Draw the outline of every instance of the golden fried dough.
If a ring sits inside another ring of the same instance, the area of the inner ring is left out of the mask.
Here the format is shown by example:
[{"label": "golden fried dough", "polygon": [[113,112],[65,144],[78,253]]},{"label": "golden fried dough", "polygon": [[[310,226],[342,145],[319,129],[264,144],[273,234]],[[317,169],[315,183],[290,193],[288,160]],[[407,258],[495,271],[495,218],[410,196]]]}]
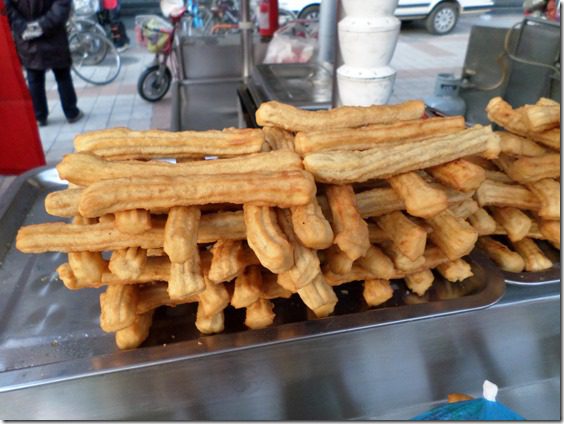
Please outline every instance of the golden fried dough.
[{"label": "golden fried dough", "polygon": [[542,271],[552,267],[552,262],[548,259],[537,245],[534,240],[528,238],[524,238],[518,241],[512,243],[518,254],[525,260],[525,271]]},{"label": "golden fried dough", "polygon": [[308,111],[275,101],[262,103],[256,113],[256,120],[258,125],[279,127],[292,132],[361,127],[366,125],[392,123],[398,121],[404,121],[422,118],[426,106],[419,100],[413,100],[395,105],[383,105],[364,107],[357,107],[345,106],[328,110]]},{"label": "golden fried dough", "polygon": [[560,182],[552,179],[543,179],[532,183],[527,184],[527,188],[540,199],[541,205],[540,209],[538,211],[538,215],[542,218],[548,220],[560,220]]},{"label": "golden fried dough", "polygon": [[523,212],[517,208],[509,207],[491,207],[490,210],[496,222],[500,224],[506,231],[508,236],[511,241],[517,241],[522,239],[527,236],[531,227],[532,223],[531,219]]},{"label": "golden fried dough", "polygon": [[496,132],[500,139],[501,152],[511,156],[540,156],[547,153],[547,149],[531,140],[511,133],[506,131],[500,131]]},{"label": "golden fried dough", "polygon": [[202,157],[207,155],[220,156],[229,156],[260,152],[264,141],[263,131],[256,129],[242,129],[230,128],[220,131],[216,130],[200,131],[184,131],[176,132],[157,130],[136,131],[123,128],[112,128],[83,133],[76,136],[74,140],[74,147],[77,152],[89,152],[105,158],[122,160],[131,159]]},{"label": "golden fried dough", "polygon": [[190,177],[165,177],[161,176],[142,178],[122,178],[97,182],[84,189],[80,197],[79,208],[80,214],[87,217],[100,216],[107,213],[138,208],[169,208],[175,206],[187,206],[211,203],[250,203],[258,205],[287,207],[305,205],[312,200],[316,190],[313,178],[307,172],[295,170],[296,171],[264,173],[246,173],[235,176],[228,174],[206,175],[198,175]]},{"label": "golden fried dough", "polygon": [[206,160],[199,160],[174,164],[161,161],[109,161],[90,153],[74,153],[66,155],[56,167],[60,177],[73,183],[86,186],[102,180],[131,177],[167,176],[171,177],[184,176],[218,174],[238,174],[252,172],[272,172],[294,170],[303,168],[300,157],[294,153],[286,151],[275,151],[277,152],[259,153],[226,159]]},{"label": "golden fried dough", "polygon": [[293,227],[297,237],[304,246],[314,249],[326,249],[333,243],[334,235],[331,225],[325,217],[316,197],[311,202],[303,206],[292,207],[291,212]]},{"label": "golden fried dough", "polygon": [[[70,252],[116,250],[131,247],[139,247],[145,249],[157,249],[163,247],[164,235],[164,228],[155,227],[141,234],[132,235],[122,233],[116,229],[113,223],[101,223],[86,226],[59,222],[37,224],[21,227],[16,238],[16,248],[25,253],[42,253],[52,251]],[[198,243],[208,243],[223,239],[241,240],[246,238],[246,230],[242,212],[222,212],[201,216],[198,232]]]},{"label": "golden fried dough", "polygon": [[476,192],[476,199],[481,207],[487,206],[512,207],[529,210],[539,210],[541,206],[541,200],[525,187],[517,184],[512,185],[502,183],[486,179]]},{"label": "golden fried dough", "polygon": [[270,147],[273,151],[288,151],[293,152],[295,151],[294,138],[294,134],[288,131],[278,127],[265,126],[263,129],[265,140]]},{"label": "golden fried dough", "polygon": [[427,237],[427,233],[423,228],[416,224],[400,211],[396,211],[376,218],[376,222],[384,232],[387,238],[391,240],[399,251],[410,259],[414,260],[423,255],[425,248]]},{"label": "golden fried dough", "polygon": [[266,299],[258,299],[257,301],[250,305],[246,309],[245,322],[245,326],[251,329],[260,329],[265,328],[273,324],[275,316],[275,314],[273,311],[274,307],[273,303]]},{"label": "golden fried dough", "polygon": [[431,217],[439,213],[448,207],[448,198],[445,192],[432,186],[423,179],[420,175],[415,172],[402,173],[389,178],[388,181],[393,189],[404,202],[408,213],[413,216],[424,218]]},{"label": "golden fried dough", "polygon": [[366,301],[367,305],[373,307],[378,306],[384,303],[393,297],[393,289],[390,284],[389,280],[383,279],[368,279],[364,281],[363,288],[363,297]]},{"label": "golden fried dough", "polygon": [[119,286],[108,286],[104,292],[100,294],[100,306],[101,310],[100,321],[100,325],[103,331],[108,332],[114,332],[128,327],[134,323],[136,318],[137,291],[137,287],[133,285],[121,285]]},{"label": "golden fried dough", "polygon": [[367,224],[359,214],[356,198],[351,185],[332,185],[327,187],[326,194],[331,211],[333,228],[335,236],[334,243],[353,261],[364,255],[370,246],[370,242]]},{"label": "golden fried dough", "polygon": [[476,190],[486,178],[486,174],[484,169],[477,165],[464,159],[459,159],[448,163],[427,169],[427,172],[431,175],[438,181],[447,186],[459,191],[467,192]]},{"label": "golden fried dough", "polygon": [[467,222],[464,219],[456,217],[451,211],[447,210],[435,216],[426,220],[430,224],[433,229],[429,236],[433,243],[439,247],[446,255],[451,260],[455,260],[470,253],[474,246],[478,237],[477,231]]},{"label": "golden fried dough", "polygon": [[463,116],[456,117],[433,118],[395,122],[390,124],[376,125],[354,129],[324,129],[314,132],[298,132],[295,138],[295,147],[297,152],[303,155],[315,152],[341,150],[366,150],[381,144],[387,145],[398,143],[402,144],[414,142],[437,136],[449,134],[464,130],[465,126]]},{"label": "golden fried dough", "polygon": [[118,348],[123,350],[126,349],[132,349],[137,347],[142,344],[149,335],[149,331],[153,321],[153,310],[140,315],[137,315],[134,322],[129,326],[115,332],[115,341]]},{"label": "golden fried dough", "polygon": [[247,230],[247,239],[250,247],[254,251],[262,265],[274,273],[281,273],[289,270],[294,264],[294,254],[292,246],[278,224],[278,220],[274,208],[263,206],[257,206],[246,204],[243,206],[245,223]]},{"label": "golden fried dough", "polygon": [[305,169],[311,172],[318,181],[336,184],[345,184],[365,181],[375,178],[387,178],[398,174],[438,165],[467,156],[484,152],[490,148],[491,139],[499,144],[499,140],[489,127],[476,126],[454,134],[430,138],[425,140],[386,148],[378,147],[363,151],[318,152],[306,155],[304,159]]},{"label": "golden fried dough", "polygon": [[455,282],[462,281],[474,275],[472,271],[471,267],[469,263],[462,259],[456,259],[458,260],[451,261],[438,265],[436,269],[445,279],[451,282]]}]

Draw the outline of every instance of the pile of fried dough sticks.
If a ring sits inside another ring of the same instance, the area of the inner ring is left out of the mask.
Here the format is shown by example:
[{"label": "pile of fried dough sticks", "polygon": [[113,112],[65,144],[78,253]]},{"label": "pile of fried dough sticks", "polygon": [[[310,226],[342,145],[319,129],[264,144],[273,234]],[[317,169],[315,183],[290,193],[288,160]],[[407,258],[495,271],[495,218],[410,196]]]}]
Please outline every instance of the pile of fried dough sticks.
[{"label": "pile of fried dough sticks", "polygon": [[[100,297],[102,330],[114,333],[118,348],[134,348],[147,339],[155,308],[197,302],[196,328],[206,335],[224,330],[224,310],[228,307],[245,308],[245,325],[252,329],[265,328],[274,322],[273,298],[288,298],[296,293],[315,317],[330,316],[338,300],[332,287],[354,281],[363,285],[363,296],[369,307],[383,304],[393,296],[392,279],[403,279],[411,292],[423,296],[434,281],[433,269],[450,282],[461,281],[472,275],[471,265],[462,258],[472,251],[480,235],[510,232],[502,221],[488,234],[482,226],[489,215],[481,206],[499,209],[521,207],[495,203],[506,194],[479,189],[485,184],[499,184],[500,172],[493,172],[490,160],[505,161],[499,135],[488,126],[465,128],[464,117],[426,118],[422,101],[411,101],[396,105],[338,108],[327,111],[306,111],[276,102],[263,103],[255,116],[262,128],[172,132],[156,130],[136,131],[120,128],[88,132],[75,137],[75,152],[64,157],[57,167],[60,177],[70,183],[68,189],[48,194],[44,205],[50,215],[72,219],[72,223],[61,222],[22,226],[15,241],[18,249],[24,253],[68,252],[68,261],[56,270],[68,289],[107,287]],[[534,210],[540,213],[544,200],[527,182],[525,186],[504,182],[537,198]],[[506,146],[530,146],[532,142],[519,139]],[[537,233],[543,233],[544,225],[539,223]],[[529,255],[523,248],[518,254]]]}]

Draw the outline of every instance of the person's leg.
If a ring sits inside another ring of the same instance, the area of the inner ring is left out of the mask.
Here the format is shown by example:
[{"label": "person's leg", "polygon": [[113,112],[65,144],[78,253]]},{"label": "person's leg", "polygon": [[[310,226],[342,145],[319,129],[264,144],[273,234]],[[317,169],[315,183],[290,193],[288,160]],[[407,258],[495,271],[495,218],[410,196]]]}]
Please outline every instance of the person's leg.
[{"label": "person's leg", "polygon": [[67,120],[75,120],[81,113],[77,106],[77,98],[72,79],[70,68],[61,68],[57,69],[53,69],[62,106],[63,111]]},{"label": "person's leg", "polygon": [[127,46],[129,43],[129,41],[124,24],[120,19],[120,8],[118,4],[118,7],[108,11],[108,15],[112,34],[112,40],[114,44],[117,48],[121,48]]},{"label": "person's leg", "polygon": [[41,125],[45,125],[48,117],[48,106],[45,85],[45,70],[38,70],[26,69],[28,84],[31,96],[36,119]]}]

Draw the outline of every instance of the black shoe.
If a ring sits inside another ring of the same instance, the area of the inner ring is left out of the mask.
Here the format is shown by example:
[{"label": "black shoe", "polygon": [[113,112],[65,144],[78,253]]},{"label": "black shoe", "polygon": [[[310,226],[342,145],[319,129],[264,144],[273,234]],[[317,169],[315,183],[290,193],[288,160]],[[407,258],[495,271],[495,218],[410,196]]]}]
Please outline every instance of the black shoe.
[{"label": "black shoe", "polygon": [[43,127],[47,126],[47,118],[39,120],[37,122],[39,126],[39,127]]},{"label": "black shoe", "polygon": [[67,118],[67,122],[72,124],[78,121],[84,117],[84,115],[82,111],[80,109],[78,113],[75,117],[71,118]]}]

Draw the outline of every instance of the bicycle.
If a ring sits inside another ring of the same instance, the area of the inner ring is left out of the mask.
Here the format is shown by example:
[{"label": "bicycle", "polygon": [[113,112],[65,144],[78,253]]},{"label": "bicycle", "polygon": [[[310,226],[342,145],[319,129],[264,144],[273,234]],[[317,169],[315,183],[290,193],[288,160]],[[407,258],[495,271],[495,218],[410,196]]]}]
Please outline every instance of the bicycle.
[{"label": "bicycle", "polygon": [[156,15],[140,15],[135,18],[135,31],[138,44],[146,47],[148,51],[155,54],[154,60],[141,74],[138,80],[137,86],[137,90],[140,96],[145,100],[149,102],[155,102],[160,100],[165,96],[169,89],[172,81],[172,74],[170,69],[167,64],[173,49],[173,42],[176,29],[186,12],[186,8],[182,8],[175,13],[169,15],[171,23]]},{"label": "bicycle", "polygon": [[80,78],[86,82],[96,85],[102,85],[109,84],[117,78],[121,69],[121,59],[117,50],[106,34],[106,30],[96,21],[89,18],[97,12],[99,5],[98,0],[75,0],[73,5],[74,10],[67,24],[68,39],[72,62],[72,71]]}]

